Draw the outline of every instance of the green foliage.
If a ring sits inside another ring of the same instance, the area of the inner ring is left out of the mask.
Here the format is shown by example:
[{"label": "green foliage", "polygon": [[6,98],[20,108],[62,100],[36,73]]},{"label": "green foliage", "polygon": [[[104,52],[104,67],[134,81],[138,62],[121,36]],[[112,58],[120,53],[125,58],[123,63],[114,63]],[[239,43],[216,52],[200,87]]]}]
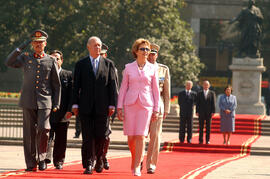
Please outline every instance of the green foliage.
[{"label": "green foliage", "polygon": [[88,54],[86,47],[87,40],[91,36],[97,36],[109,46],[109,50],[108,57],[115,61],[117,68],[121,71],[126,63],[133,61],[130,51],[132,44],[136,39],[141,37],[151,39],[152,42],[158,43],[161,47],[158,61],[169,66],[171,70],[173,85],[182,85],[186,79],[196,80],[198,75],[203,66],[195,55],[194,48],[192,41],[193,34],[188,24],[181,20],[179,11],[185,3],[181,0],[138,0],[134,1],[130,0],[114,0],[92,1],[75,0],[71,1],[61,0],[54,1],[50,0],[7,0],[9,1],[0,0],[0,9],[1,13],[0,20],[0,37],[1,41],[0,46],[0,56],[5,57],[16,47],[23,41],[29,38],[29,34],[35,29],[39,28],[44,30],[49,34],[48,43],[46,50],[60,49],[64,54],[64,68],[73,69],[74,63]]}]

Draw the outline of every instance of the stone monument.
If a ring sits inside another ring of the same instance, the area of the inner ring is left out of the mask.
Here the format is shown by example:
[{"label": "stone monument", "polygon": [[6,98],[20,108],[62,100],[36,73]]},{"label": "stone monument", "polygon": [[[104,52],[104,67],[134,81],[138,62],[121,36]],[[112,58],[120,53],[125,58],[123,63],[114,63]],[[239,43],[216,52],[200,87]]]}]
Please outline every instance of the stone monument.
[{"label": "stone monument", "polygon": [[232,63],[233,64],[228,67],[233,71],[232,78],[233,93],[236,95],[238,105],[236,109],[236,114],[254,114],[265,115],[265,107],[261,100],[261,88],[262,74],[266,69],[263,65],[263,58],[260,58],[260,46],[262,38],[262,24],[263,16],[259,8],[255,6],[255,0],[249,0],[248,7],[243,9],[238,16],[231,21],[231,23],[238,21],[238,26],[241,34],[240,39],[238,50],[238,58],[233,58]]},{"label": "stone monument", "polygon": [[229,67],[232,72],[233,72],[232,79],[233,93],[237,98],[237,102],[238,104],[236,109],[236,113],[239,114],[253,114],[264,115],[265,113],[265,106],[261,101],[261,88],[262,74],[266,69],[263,65],[263,59],[261,58],[254,58],[247,57],[243,58],[233,58],[232,63]]}]

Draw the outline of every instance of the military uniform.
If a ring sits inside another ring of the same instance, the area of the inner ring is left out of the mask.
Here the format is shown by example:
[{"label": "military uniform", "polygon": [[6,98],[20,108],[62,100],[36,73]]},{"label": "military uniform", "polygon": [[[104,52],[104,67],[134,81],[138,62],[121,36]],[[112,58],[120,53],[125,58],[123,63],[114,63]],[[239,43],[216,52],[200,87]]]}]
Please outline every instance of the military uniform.
[{"label": "military uniform", "polygon": [[[109,125],[109,129],[110,131],[108,135],[105,140],[103,152],[103,159],[104,169],[108,170],[109,168],[109,163],[107,159],[107,155],[109,147],[110,142],[110,138],[109,136],[111,133],[111,125]],[[119,82],[118,71],[116,67],[114,69],[115,76],[116,90],[117,95],[116,93],[115,98],[116,96],[116,103],[117,101],[117,97],[119,93]],[[103,43],[102,46],[102,48],[100,54],[103,55],[105,54],[106,59],[107,57],[107,50],[109,49],[107,45]],[[111,117],[111,118],[112,124],[116,115],[116,110],[115,112]]]},{"label": "military uniform", "polygon": [[[155,63],[156,68],[157,66],[159,80],[160,100],[159,112],[159,116],[157,120],[155,121],[151,121],[150,126],[149,135],[150,133],[150,139],[148,147],[146,165],[147,170],[151,169],[155,170],[158,158],[159,151],[160,147],[162,128],[162,124],[164,116],[164,113],[168,114],[170,111],[170,76],[169,69],[166,65],[158,63]],[[157,53],[159,49],[159,46],[152,46],[154,44],[151,44],[151,49],[151,53]]]},{"label": "military uniform", "polygon": [[146,166],[149,169],[151,164],[152,165],[156,166],[158,158],[159,151],[161,138],[160,138],[162,131],[162,125],[164,112],[165,113],[169,114],[170,110],[170,76],[169,69],[166,65],[160,64],[156,64],[158,67],[159,81],[160,97],[159,116],[157,120],[150,123],[150,139],[148,147],[147,157]]},{"label": "military uniform", "polygon": [[[49,119],[50,113],[52,108],[59,108],[60,102],[60,86],[61,86],[58,73],[57,72],[57,66],[56,62],[54,58],[44,53],[40,56],[35,53],[29,55],[28,53],[21,54],[21,49],[17,48],[12,52],[8,56],[6,60],[6,66],[14,68],[21,68],[23,71],[23,81],[19,106],[23,108],[23,134],[24,150],[25,158],[27,169],[35,168],[37,166],[36,151],[38,152],[38,161],[42,161],[45,159],[46,155],[48,138],[50,126]],[[39,31],[35,31],[34,35],[32,35],[32,40],[40,41],[44,40],[43,34]]]}]

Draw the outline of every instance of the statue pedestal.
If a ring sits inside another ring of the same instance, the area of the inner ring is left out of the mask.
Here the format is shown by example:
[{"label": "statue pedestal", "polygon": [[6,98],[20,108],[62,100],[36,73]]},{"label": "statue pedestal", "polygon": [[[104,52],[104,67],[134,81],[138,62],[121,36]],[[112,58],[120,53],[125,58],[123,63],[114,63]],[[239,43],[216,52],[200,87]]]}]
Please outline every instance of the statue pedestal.
[{"label": "statue pedestal", "polygon": [[237,98],[237,102],[238,104],[236,110],[236,114],[250,114],[265,115],[265,105],[261,101],[261,89],[262,73],[267,69],[263,65],[263,58],[252,58],[246,57],[244,58],[233,58],[232,63],[228,68],[233,71],[232,79],[233,93]]}]

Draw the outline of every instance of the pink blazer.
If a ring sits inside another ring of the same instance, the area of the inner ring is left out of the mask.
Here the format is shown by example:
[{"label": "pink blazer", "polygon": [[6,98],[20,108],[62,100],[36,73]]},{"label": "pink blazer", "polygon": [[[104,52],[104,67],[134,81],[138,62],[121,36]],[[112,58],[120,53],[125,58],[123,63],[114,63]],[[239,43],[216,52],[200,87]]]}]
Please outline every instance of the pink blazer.
[{"label": "pink blazer", "polygon": [[135,103],[138,98],[143,106],[144,107],[153,107],[153,110],[157,112],[159,111],[159,106],[160,94],[159,89],[158,74],[157,70],[154,65],[148,62],[147,61],[142,71],[139,69],[136,60],[132,63],[126,64],[120,89],[118,99],[118,108],[123,108],[123,105],[131,105]]}]

